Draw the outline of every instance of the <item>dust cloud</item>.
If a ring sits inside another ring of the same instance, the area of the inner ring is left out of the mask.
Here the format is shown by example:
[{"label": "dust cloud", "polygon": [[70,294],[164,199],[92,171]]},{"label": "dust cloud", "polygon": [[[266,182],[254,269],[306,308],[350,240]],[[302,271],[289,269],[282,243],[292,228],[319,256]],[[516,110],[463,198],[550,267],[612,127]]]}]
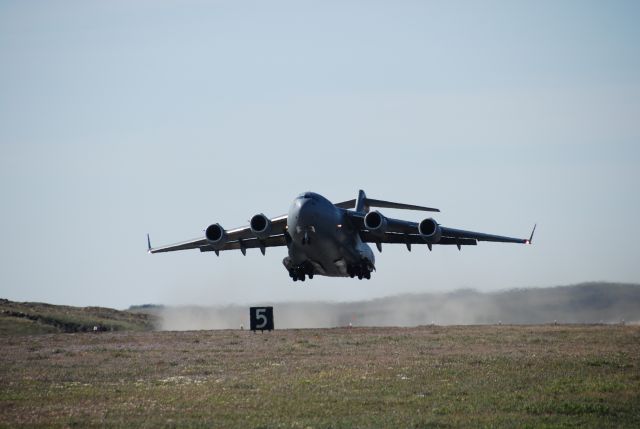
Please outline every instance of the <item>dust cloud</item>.
[{"label": "dust cloud", "polygon": [[[517,289],[491,293],[483,293],[473,290],[460,290],[448,293],[407,294],[365,301],[340,303],[330,302],[310,302],[260,303],[256,305],[270,305],[274,307],[275,328],[324,328],[348,326],[413,326],[434,324],[439,325],[494,324],[593,323],[637,323],[640,319],[640,284],[585,283],[580,285],[545,288]],[[248,306],[231,305],[220,307],[190,306],[172,307],[156,307],[153,311],[161,319],[160,330],[238,329],[242,326],[247,329],[249,325]]]}]

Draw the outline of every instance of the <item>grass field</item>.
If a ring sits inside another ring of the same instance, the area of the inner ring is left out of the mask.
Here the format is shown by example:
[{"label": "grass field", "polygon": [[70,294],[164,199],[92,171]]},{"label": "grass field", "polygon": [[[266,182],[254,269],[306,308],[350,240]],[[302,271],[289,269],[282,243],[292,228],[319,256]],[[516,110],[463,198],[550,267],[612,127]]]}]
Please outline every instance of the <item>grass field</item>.
[{"label": "grass field", "polygon": [[39,334],[61,332],[87,332],[96,329],[103,331],[128,331],[153,330],[157,322],[157,318],[152,315],[139,312],[121,311],[109,308],[99,307],[77,307],[28,302],[15,302],[0,298],[0,335],[14,335]]},{"label": "grass field", "polygon": [[561,325],[557,326],[490,326],[289,330],[255,334],[245,331],[118,332],[0,336],[0,425],[4,427],[236,427],[240,428],[443,427],[640,427],[640,326],[607,326]]}]

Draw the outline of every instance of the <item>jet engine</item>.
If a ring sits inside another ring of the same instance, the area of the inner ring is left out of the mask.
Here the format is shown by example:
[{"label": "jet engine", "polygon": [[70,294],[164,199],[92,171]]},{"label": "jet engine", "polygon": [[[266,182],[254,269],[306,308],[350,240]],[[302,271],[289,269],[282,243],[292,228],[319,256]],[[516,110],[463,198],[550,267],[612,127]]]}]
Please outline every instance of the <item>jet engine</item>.
[{"label": "jet engine", "polygon": [[364,220],[364,225],[371,233],[378,234],[383,234],[387,231],[388,225],[388,221],[386,217],[377,211],[371,211],[365,215]]},{"label": "jet engine", "polygon": [[438,223],[432,218],[427,218],[418,223],[418,230],[419,234],[423,240],[427,243],[433,244],[438,242],[440,240],[442,233],[441,229]]},{"label": "jet engine", "polygon": [[206,228],[205,233],[205,237],[212,245],[216,247],[220,247],[226,243],[227,239],[227,235],[225,230],[221,226],[217,223],[211,225]]},{"label": "jet engine", "polygon": [[271,220],[261,213],[253,216],[250,221],[250,228],[253,234],[258,238],[263,239],[269,237],[272,227]]}]

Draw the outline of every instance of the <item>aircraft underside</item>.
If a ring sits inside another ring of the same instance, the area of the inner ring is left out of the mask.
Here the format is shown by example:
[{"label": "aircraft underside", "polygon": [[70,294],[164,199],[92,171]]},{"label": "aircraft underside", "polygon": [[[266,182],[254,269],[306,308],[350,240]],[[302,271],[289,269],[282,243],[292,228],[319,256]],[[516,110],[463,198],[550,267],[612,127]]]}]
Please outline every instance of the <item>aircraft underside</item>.
[{"label": "aircraft underside", "polygon": [[324,249],[312,249],[310,244],[305,253],[297,253],[295,249],[290,248],[289,253],[294,256],[288,256],[283,259],[283,263],[293,281],[305,281],[305,276],[311,279],[316,275],[332,277],[354,277],[370,279],[375,267],[371,258],[363,255],[355,249],[343,252],[338,247],[332,252],[324,253]]}]

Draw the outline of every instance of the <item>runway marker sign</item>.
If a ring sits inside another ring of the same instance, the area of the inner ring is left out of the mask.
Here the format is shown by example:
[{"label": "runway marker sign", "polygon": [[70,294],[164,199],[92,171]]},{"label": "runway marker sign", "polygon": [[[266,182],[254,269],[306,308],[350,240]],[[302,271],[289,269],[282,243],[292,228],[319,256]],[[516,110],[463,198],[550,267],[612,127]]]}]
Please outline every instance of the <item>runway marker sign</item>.
[{"label": "runway marker sign", "polygon": [[259,330],[262,331],[270,331],[274,330],[273,307],[250,307],[250,330],[255,331]]}]

